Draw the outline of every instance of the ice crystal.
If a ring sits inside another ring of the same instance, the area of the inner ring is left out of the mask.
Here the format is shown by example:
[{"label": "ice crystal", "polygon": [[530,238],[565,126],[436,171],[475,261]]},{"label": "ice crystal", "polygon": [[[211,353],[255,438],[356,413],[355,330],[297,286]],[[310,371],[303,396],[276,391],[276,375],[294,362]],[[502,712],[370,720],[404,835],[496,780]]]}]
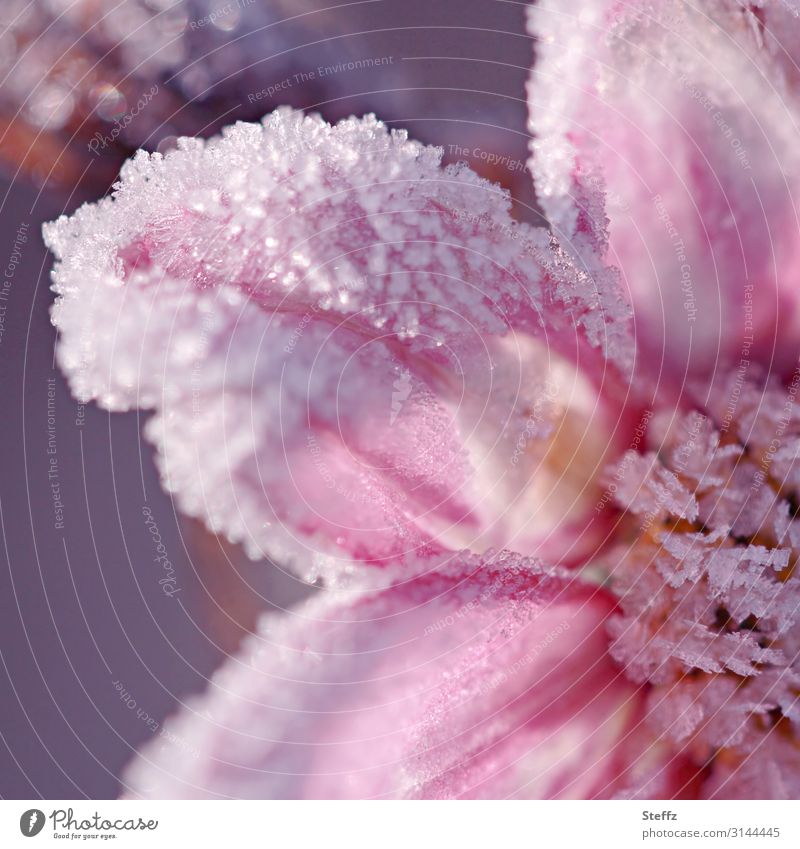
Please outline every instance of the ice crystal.
[{"label": "ice crystal", "polygon": [[[713,393],[706,408],[674,418],[657,417],[649,439],[656,452],[625,457],[612,478],[620,482],[616,496],[634,524],[635,542],[617,550],[618,558],[611,565],[611,581],[621,600],[622,616],[611,623],[612,652],[635,681],[652,683],[648,717],[656,731],[693,752],[695,759],[712,767],[706,793],[727,796],[795,798],[800,786],[800,713],[798,707],[800,676],[800,578],[796,573],[800,527],[796,521],[798,489],[797,462],[800,445],[800,412],[796,403],[800,372],[787,387],[770,382],[760,384],[735,374]],[[781,745],[787,750],[770,764],[769,788],[752,780],[766,753]]]}]

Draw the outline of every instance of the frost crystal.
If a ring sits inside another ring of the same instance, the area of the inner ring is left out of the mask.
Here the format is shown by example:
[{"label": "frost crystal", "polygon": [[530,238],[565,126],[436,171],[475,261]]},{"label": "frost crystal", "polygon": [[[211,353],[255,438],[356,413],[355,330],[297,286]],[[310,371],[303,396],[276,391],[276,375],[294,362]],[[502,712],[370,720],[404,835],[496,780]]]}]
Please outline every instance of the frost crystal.
[{"label": "frost crystal", "polygon": [[[636,542],[618,551],[610,575],[624,614],[611,622],[612,652],[635,682],[652,682],[648,719],[657,732],[692,752],[697,761],[711,766],[705,792],[717,796],[796,798],[800,788],[800,712],[797,707],[800,681],[800,577],[795,573],[800,546],[800,525],[796,520],[799,490],[800,414],[797,403],[799,371],[787,389],[771,382],[763,388],[734,374],[726,386],[715,389],[705,411],[686,414],[677,421],[657,418],[649,440],[658,453],[625,456],[612,479],[619,482],[617,498],[636,526]],[[765,784],[756,778],[767,754],[782,746],[787,750],[771,759]]]},{"label": "frost crystal", "polygon": [[261,555],[308,560],[307,544],[323,559],[331,551],[371,562],[393,559],[410,550],[510,545],[525,550],[535,535],[529,488],[554,441],[575,443],[568,406],[581,396],[591,417],[602,381],[629,372],[632,354],[628,313],[609,271],[595,276],[564,253],[546,232],[514,223],[507,194],[461,166],[441,168],[441,151],[418,144],[369,116],[335,125],[282,108],[257,124],[237,124],[208,142],[185,139],[167,156],[140,152],[124,167],[114,195],[45,227],[46,240],[55,255],[53,320],[60,330],[59,362],[77,396],[115,410],[154,409],[145,433],[157,445],[163,480],[182,509]]},{"label": "frost crystal", "polygon": [[465,555],[427,565],[437,569],[381,591],[345,596],[333,591],[282,618],[266,617],[243,651],[218,672],[202,701],[189,704],[164,728],[169,744],[145,746],[122,780],[129,797],[172,798],[604,798],[626,785],[633,793],[646,775],[652,795],[673,794],[677,762],[642,748],[635,732],[641,710],[642,690],[626,680],[608,655],[603,623],[615,605],[608,595],[511,554],[483,559]]}]

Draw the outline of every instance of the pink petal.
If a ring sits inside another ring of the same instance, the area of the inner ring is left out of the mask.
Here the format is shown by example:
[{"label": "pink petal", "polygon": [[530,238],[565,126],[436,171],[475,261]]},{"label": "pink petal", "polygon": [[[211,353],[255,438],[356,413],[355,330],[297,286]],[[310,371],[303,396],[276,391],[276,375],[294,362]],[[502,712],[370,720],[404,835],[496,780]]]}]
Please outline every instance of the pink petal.
[{"label": "pink petal", "polygon": [[658,361],[663,351],[679,378],[686,367],[703,377],[720,357],[723,363],[758,360],[772,368],[790,369],[797,359],[800,318],[796,294],[800,252],[796,198],[800,181],[800,155],[796,144],[800,71],[794,63],[800,30],[800,18],[783,0],[746,4],[729,0],[705,0],[700,3],[545,0],[530,7],[529,30],[536,38],[536,60],[529,87],[530,127],[535,136],[532,161],[539,198],[561,239],[582,253],[607,243],[607,261],[620,267],[631,296],[643,349]]},{"label": "pink petal", "polygon": [[320,119],[280,109],[259,125],[239,124],[209,142],[183,139],[179,150],[164,157],[139,153],[123,170],[115,195],[46,227],[46,240],[56,255],[54,321],[60,329],[59,361],[77,394],[114,410],[153,409],[146,435],[157,445],[163,480],[182,509],[260,555],[294,559],[313,570],[334,556],[376,562],[398,559],[409,551],[512,546],[526,552],[555,549],[561,554],[579,550],[595,498],[593,483],[620,431],[610,399],[619,396],[632,356],[631,324],[611,271],[592,278],[545,234],[512,221],[507,194],[461,167],[440,168],[441,151],[416,144],[370,117],[329,126]]},{"label": "pink petal", "polygon": [[638,722],[644,692],[625,680],[608,656],[604,625],[614,605],[603,591],[583,585],[513,555],[506,554],[485,560],[472,556],[425,564],[439,568],[379,592],[326,594],[283,618],[265,618],[258,633],[215,676],[206,695],[188,704],[164,729],[168,742],[148,745],[129,768],[125,780],[128,795],[139,797],[354,798],[566,798],[603,797],[669,776],[659,786],[661,792],[677,792],[675,765],[683,761],[660,750],[651,738],[643,747]]}]

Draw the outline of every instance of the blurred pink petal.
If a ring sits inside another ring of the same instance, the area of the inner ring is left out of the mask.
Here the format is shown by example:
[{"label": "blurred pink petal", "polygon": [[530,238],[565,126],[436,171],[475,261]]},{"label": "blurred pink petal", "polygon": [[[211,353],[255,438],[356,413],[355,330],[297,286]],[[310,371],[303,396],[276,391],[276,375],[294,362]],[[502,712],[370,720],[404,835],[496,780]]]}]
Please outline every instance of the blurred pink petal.
[{"label": "blurred pink petal", "polygon": [[790,370],[797,358],[800,321],[797,299],[800,242],[795,200],[800,182],[800,156],[797,145],[800,71],[795,63],[800,26],[797,10],[784,0],[744,3],[727,0],[637,2],[544,0],[531,6],[528,29],[536,38],[536,59],[529,86],[530,128],[534,134],[532,163],[538,196],[560,239],[581,253],[608,242],[607,261],[620,267],[633,303],[641,345],[657,370],[662,352],[679,379],[686,368],[703,377],[718,364],[758,360],[769,369]]},{"label": "blurred pink petal", "polygon": [[123,783],[129,797],[343,798],[594,798],[634,792],[638,781],[654,782],[664,796],[678,791],[676,764],[682,762],[650,741],[642,748],[638,725],[644,691],[626,681],[608,655],[604,626],[614,604],[602,590],[582,585],[509,553],[486,560],[473,556],[421,564],[437,569],[380,591],[357,594],[328,593],[281,619],[266,617],[259,632],[216,674],[206,695],[188,704],[164,729],[169,743],[147,746],[128,769]]},{"label": "blurred pink petal", "polygon": [[46,227],[46,240],[56,256],[54,322],[60,330],[59,361],[77,395],[116,411],[138,407],[157,411],[145,431],[158,448],[163,480],[182,510],[262,554],[316,568],[334,555],[379,563],[416,552],[509,546],[526,553],[555,550],[562,556],[581,549],[599,472],[624,427],[615,420],[633,357],[629,316],[612,271],[591,272],[571,260],[546,233],[511,220],[508,194],[460,166],[440,168],[441,150],[418,145],[369,116],[330,126],[320,119],[281,109],[258,124],[238,124],[209,142],[185,139],[167,157],[140,153],[124,167],[115,195]]},{"label": "blurred pink petal", "polygon": [[[675,417],[657,416],[648,438],[652,453],[625,457],[612,477],[619,503],[628,509],[630,522],[624,534],[635,540],[629,545],[620,545],[610,563],[610,579],[624,615],[609,622],[612,655],[622,664],[633,681],[653,684],[648,700],[648,724],[658,738],[686,749],[698,764],[708,765],[703,794],[723,798],[796,798],[800,790],[800,709],[800,577],[795,570],[800,548],[800,525],[797,520],[800,446],[799,374],[787,388],[773,381],[762,386],[735,375],[715,389],[706,408]],[[779,745],[786,751],[779,757],[773,753]]]}]

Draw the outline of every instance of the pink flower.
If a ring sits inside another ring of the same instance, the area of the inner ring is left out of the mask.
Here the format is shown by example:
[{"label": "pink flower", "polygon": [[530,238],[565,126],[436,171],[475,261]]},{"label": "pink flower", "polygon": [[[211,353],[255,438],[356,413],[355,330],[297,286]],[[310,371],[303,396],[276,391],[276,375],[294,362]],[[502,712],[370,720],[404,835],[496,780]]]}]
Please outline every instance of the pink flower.
[{"label": "pink flower", "polygon": [[164,483],[183,511],[246,545],[253,555],[295,561],[310,576],[336,559],[388,563],[406,554],[510,546],[522,552],[545,551],[575,558],[596,535],[591,523],[598,473],[628,424],[618,416],[633,353],[628,314],[612,270],[588,271],[563,252],[546,233],[513,222],[507,194],[460,166],[440,168],[441,151],[414,143],[371,117],[330,126],[320,119],[280,109],[260,125],[238,124],[209,142],[181,139],[179,150],[164,156],[141,152],[125,166],[113,196],[46,227],[46,240],[56,255],[53,320],[60,330],[59,361],[77,395],[113,410],[153,409],[145,434],[155,443]]},{"label": "pink flower", "polygon": [[683,757],[642,741],[638,726],[645,690],[627,681],[608,655],[604,624],[615,604],[607,594],[512,554],[483,558],[463,556],[407,564],[402,574],[415,576],[382,590],[344,594],[331,591],[280,619],[266,616],[257,634],[215,676],[207,695],[186,705],[164,729],[162,739],[144,748],[122,779],[128,796],[156,798],[606,798],[618,793],[672,796],[692,782]]},{"label": "pink flower", "polygon": [[696,763],[709,765],[704,795],[725,798],[796,798],[800,790],[800,688],[800,578],[795,571],[800,547],[800,525],[796,520],[800,482],[800,412],[797,405],[800,371],[787,388],[771,382],[764,389],[734,373],[723,388],[717,388],[707,407],[673,419],[665,414],[656,419],[648,438],[656,453],[625,455],[613,477],[618,502],[628,510],[634,543],[620,546],[609,560],[610,576],[624,616],[610,621],[611,651],[632,680],[650,684],[646,722],[656,736],[690,752]]},{"label": "pink flower", "polygon": [[529,30],[536,38],[536,59],[528,87],[533,166],[538,196],[561,241],[583,254],[605,244],[609,263],[619,266],[634,307],[640,344],[657,374],[661,355],[680,380],[686,369],[699,377],[747,358],[789,374],[800,352],[797,343],[800,320],[796,291],[800,260],[796,199],[800,182],[800,162],[797,145],[800,73],[796,64],[800,25],[791,3],[769,0],[751,4],[725,0],[642,2],[544,0],[530,6]]}]

